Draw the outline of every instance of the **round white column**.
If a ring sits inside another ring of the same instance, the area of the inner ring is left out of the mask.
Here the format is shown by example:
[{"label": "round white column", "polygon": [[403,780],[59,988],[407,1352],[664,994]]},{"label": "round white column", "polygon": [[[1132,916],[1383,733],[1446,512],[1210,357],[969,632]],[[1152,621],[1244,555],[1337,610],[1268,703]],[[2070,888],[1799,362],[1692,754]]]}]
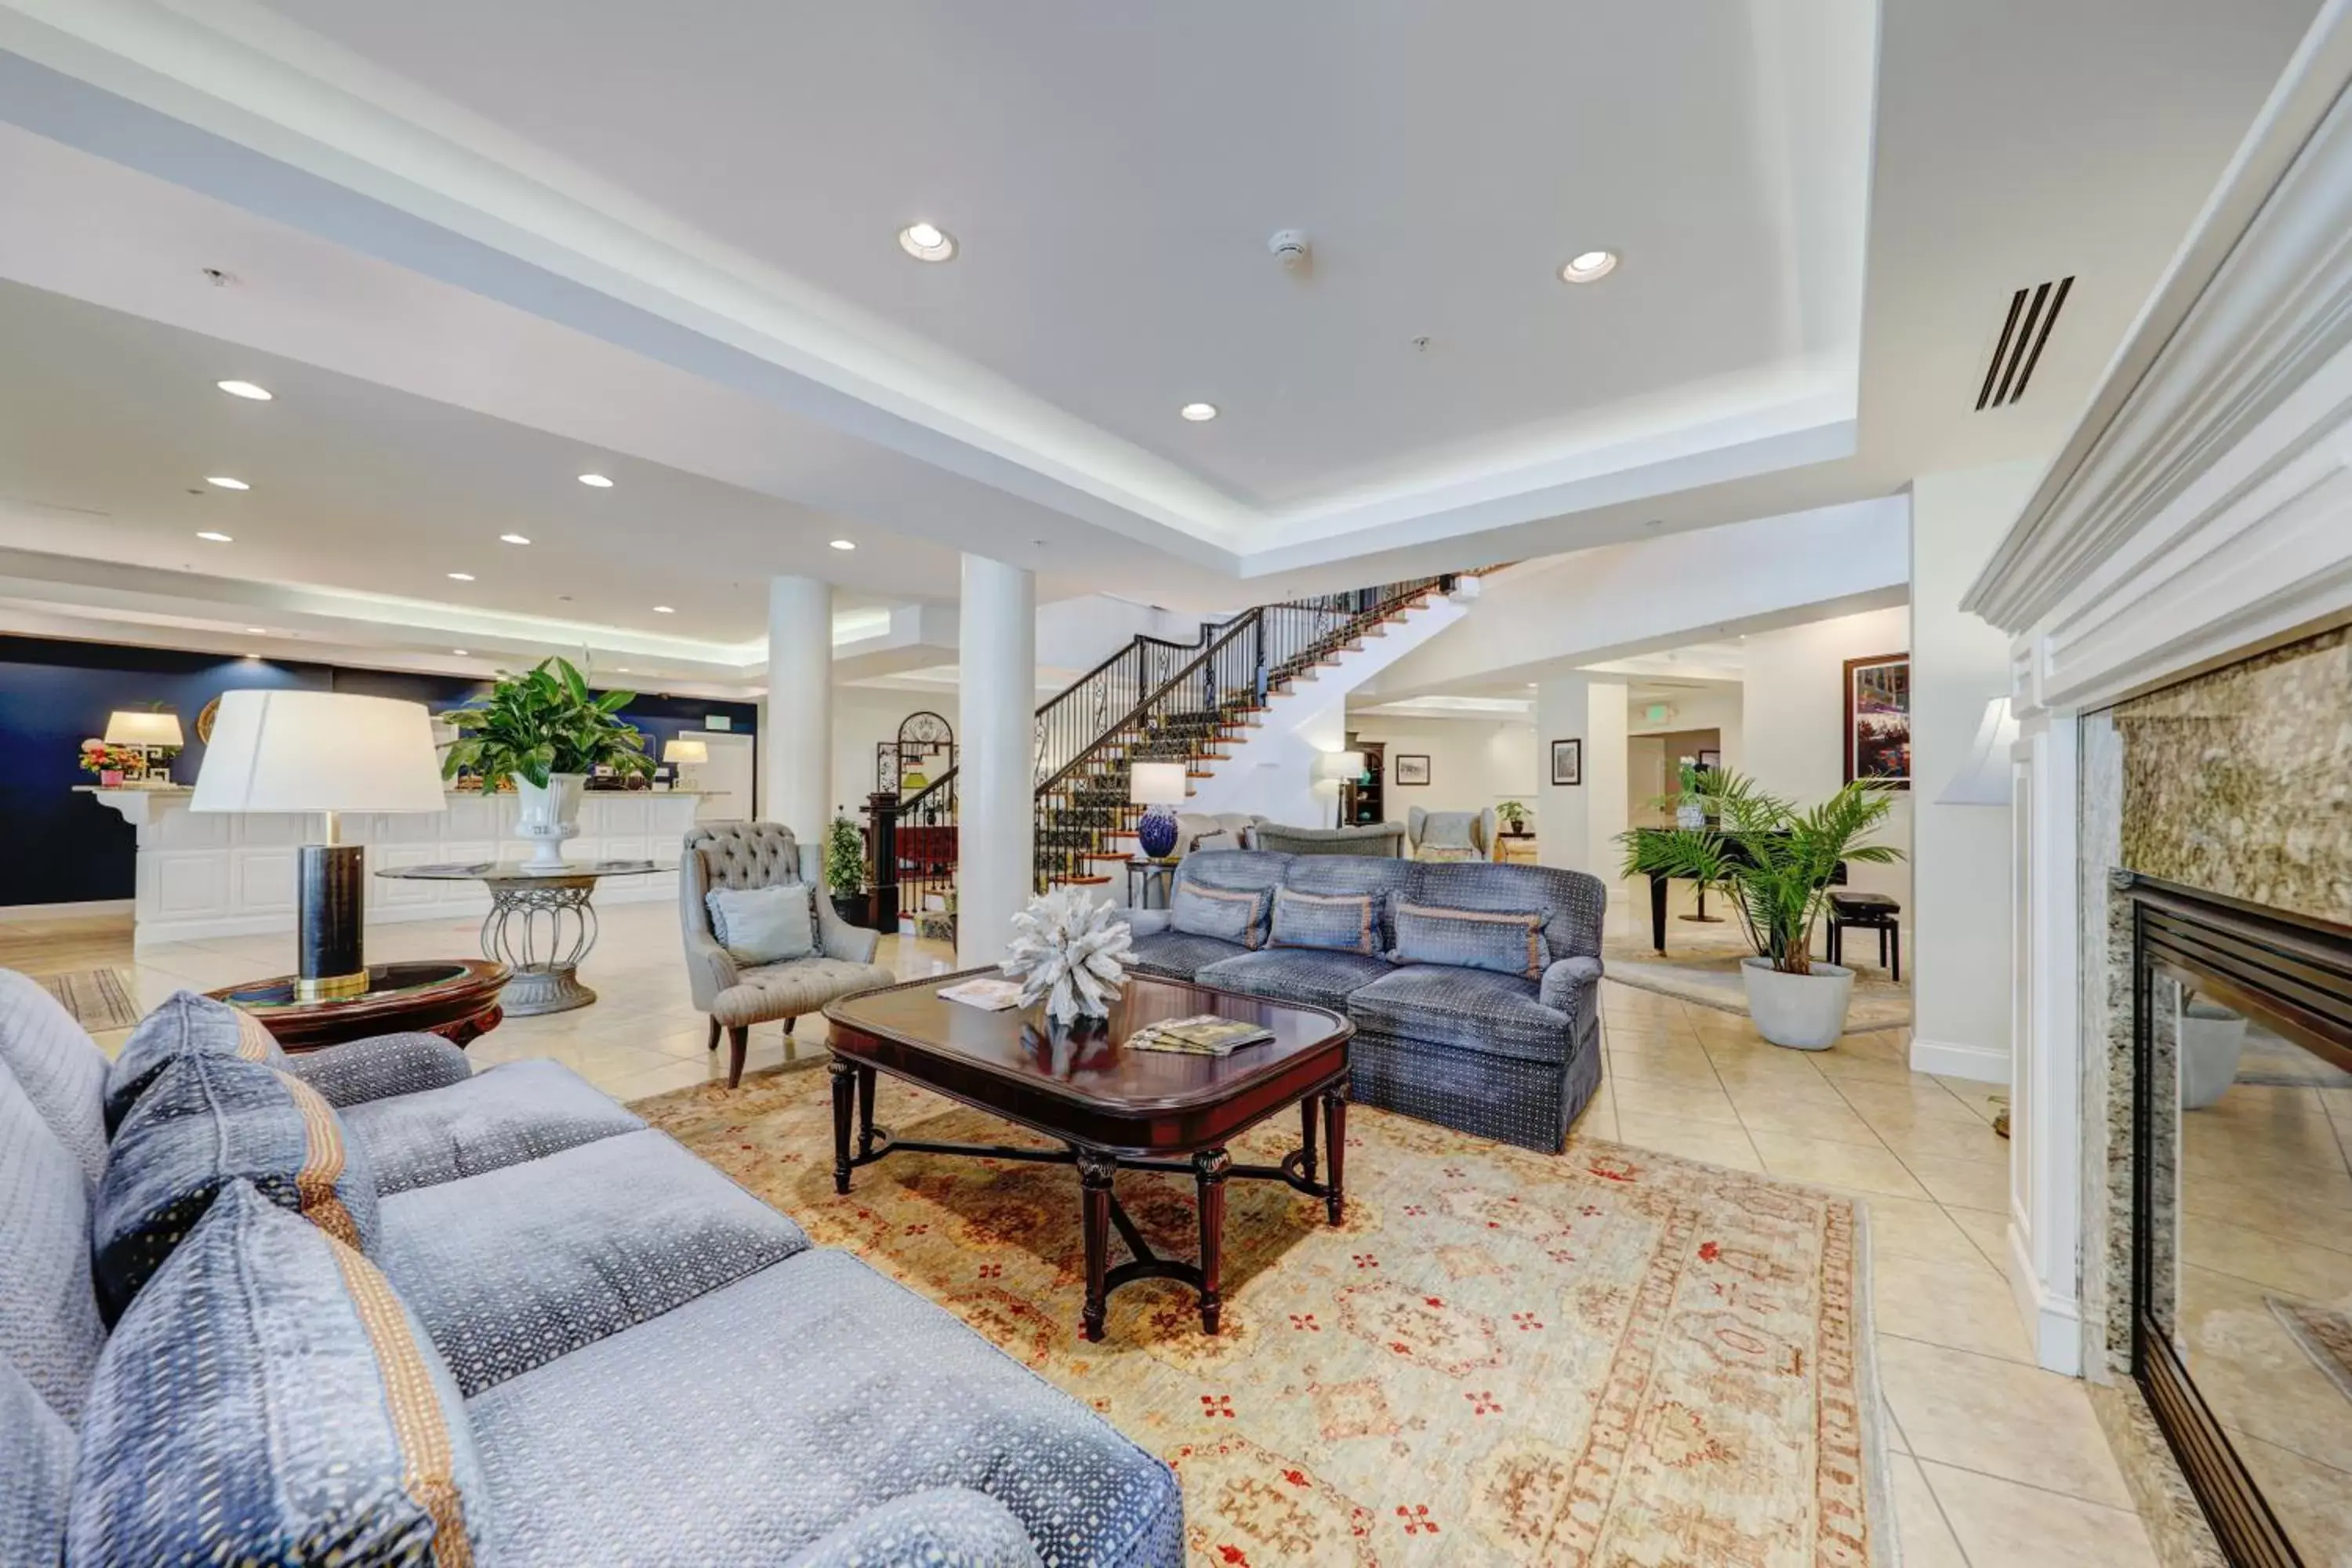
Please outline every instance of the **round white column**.
[{"label": "round white column", "polygon": [[1035,701],[1035,607],[1034,573],[968,552],[962,556],[960,637],[958,756],[959,829],[958,963],[966,968],[1001,960],[1010,941],[1012,918],[1032,900],[1034,886],[1034,712]]},{"label": "round white column", "polygon": [[771,581],[768,633],[768,693],[761,742],[761,816],[789,827],[802,846],[822,845],[831,813],[832,685],[832,588],[824,582],[800,576],[777,576]]}]

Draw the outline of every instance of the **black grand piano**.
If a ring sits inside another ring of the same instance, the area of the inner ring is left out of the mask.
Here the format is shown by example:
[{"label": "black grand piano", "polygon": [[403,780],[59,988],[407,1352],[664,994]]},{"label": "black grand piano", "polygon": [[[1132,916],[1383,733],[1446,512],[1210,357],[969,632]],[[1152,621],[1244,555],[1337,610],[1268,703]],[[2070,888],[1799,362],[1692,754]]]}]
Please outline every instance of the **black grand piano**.
[{"label": "black grand piano", "polygon": [[[1663,873],[1649,873],[1651,917],[1654,950],[1663,955],[1665,952],[1669,877]],[[1744,862],[1747,854],[1738,842],[1727,840],[1725,844],[1726,858],[1734,863]],[[1847,880],[1847,868],[1841,859],[1830,879],[1830,886],[1844,886]],[[1657,827],[1638,827],[1633,830],[1637,837],[1671,831]],[[1705,907],[1705,891],[1701,889],[1697,919],[1707,919]]]}]

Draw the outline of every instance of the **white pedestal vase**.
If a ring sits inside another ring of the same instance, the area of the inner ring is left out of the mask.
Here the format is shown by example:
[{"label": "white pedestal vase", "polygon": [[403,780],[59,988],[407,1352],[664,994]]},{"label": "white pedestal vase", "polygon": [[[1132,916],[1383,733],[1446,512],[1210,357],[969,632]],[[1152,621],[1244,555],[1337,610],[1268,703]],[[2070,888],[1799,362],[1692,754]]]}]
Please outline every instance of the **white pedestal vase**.
[{"label": "white pedestal vase", "polygon": [[536,869],[555,869],[563,867],[562,844],[580,834],[578,821],[585,774],[554,773],[544,789],[519,776],[513,780],[519,805],[516,835],[533,845],[533,853],[526,864]]},{"label": "white pedestal vase", "polygon": [[2178,1024],[2181,1103],[2184,1110],[2205,1109],[2220,1100],[2235,1080],[2249,1027],[2248,1019],[2210,1001],[2191,1000],[2183,1009]]},{"label": "white pedestal vase", "polygon": [[1855,974],[1852,968],[1815,961],[1809,974],[1784,973],[1774,969],[1768,959],[1752,956],[1742,960],[1742,976],[1752,1018],[1759,1033],[1770,1043],[1793,1048],[1821,1050],[1834,1045],[1843,1031]]}]

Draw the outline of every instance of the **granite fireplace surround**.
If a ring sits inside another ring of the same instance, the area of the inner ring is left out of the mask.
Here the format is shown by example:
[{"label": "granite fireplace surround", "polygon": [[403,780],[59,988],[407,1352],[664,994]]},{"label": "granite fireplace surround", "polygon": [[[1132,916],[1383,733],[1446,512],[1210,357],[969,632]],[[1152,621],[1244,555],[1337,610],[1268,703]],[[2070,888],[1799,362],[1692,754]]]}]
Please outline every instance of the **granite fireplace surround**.
[{"label": "granite fireplace surround", "polygon": [[[2339,627],[2083,717],[2079,735],[2079,890],[2084,1064],[2082,1293],[2085,1373],[2103,1424],[2135,1491],[2158,1556],[2170,1568],[2221,1568],[2226,1561],[2132,1375],[2133,1194],[2133,930],[2131,900],[2112,885],[2117,868],[2302,916],[2352,924],[2352,637]],[[2168,1044],[2158,1027],[2153,1043],[2159,1058]],[[2165,1117],[2159,1114],[2153,1144],[2162,1147]]]}]

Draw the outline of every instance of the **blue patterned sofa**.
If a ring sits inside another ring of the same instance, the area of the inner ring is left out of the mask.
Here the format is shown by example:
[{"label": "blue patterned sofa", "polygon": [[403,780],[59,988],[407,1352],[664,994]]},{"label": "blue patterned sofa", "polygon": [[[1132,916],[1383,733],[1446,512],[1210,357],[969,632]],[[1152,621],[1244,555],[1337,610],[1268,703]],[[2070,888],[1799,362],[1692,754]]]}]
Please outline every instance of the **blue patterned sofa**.
[{"label": "blue patterned sofa", "polygon": [[0,969],[0,1564],[299,1562],[478,1568],[725,1563],[815,1568],[1181,1563],[1181,1499],[1168,1468],[937,1308],[841,1252],[814,1247],[800,1227],[554,1062],[522,1060],[472,1073],[462,1053],[430,1036],[391,1036],[289,1059],[249,1017],[184,993],[156,1010],[112,1062],[37,984]]},{"label": "blue patterned sofa", "polygon": [[1146,973],[1343,1011],[1358,1027],[1350,1050],[1350,1093],[1357,1101],[1555,1153],[1601,1078],[1597,1003],[1605,887],[1588,874],[1530,866],[1214,850],[1188,856],[1179,868],[1167,909],[1132,912],[1136,967]]}]

